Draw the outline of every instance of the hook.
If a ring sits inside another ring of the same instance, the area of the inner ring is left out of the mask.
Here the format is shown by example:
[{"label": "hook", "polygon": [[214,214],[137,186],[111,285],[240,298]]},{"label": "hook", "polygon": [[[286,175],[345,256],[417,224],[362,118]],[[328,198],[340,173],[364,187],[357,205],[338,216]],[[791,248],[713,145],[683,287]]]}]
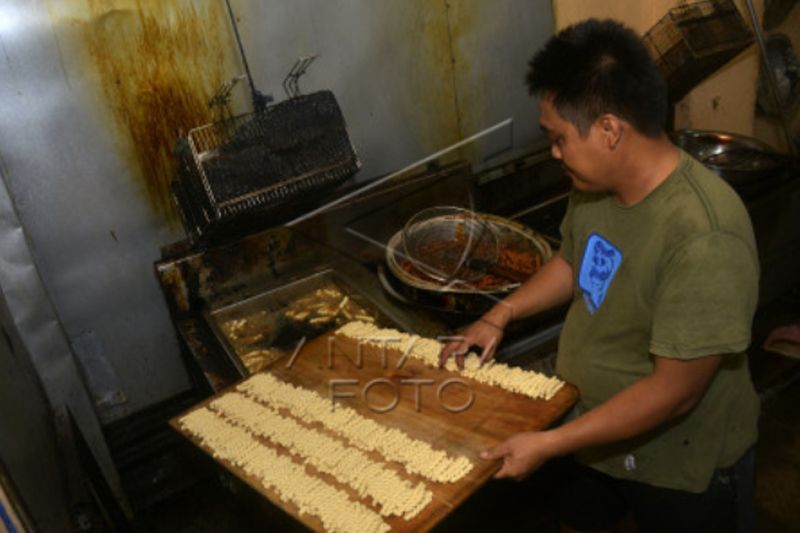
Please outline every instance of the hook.
[{"label": "hook", "polygon": [[298,58],[284,79],[282,85],[287,96],[287,98],[294,98],[300,95],[299,82],[299,78],[303,75],[318,56],[316,53],[315,55]]}]

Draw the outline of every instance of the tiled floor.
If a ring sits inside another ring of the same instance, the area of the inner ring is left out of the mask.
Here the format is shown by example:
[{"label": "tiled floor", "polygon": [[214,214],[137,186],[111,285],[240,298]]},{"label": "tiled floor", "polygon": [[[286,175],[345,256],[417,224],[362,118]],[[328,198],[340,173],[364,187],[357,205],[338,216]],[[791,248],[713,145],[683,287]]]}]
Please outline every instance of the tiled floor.
[{"label": "tiled floor", "polygon": [[[769,330],[775,326],[800,321],[800,292],[788,295],[769,307],[760,311],[754,326],[754,342],[751,351],[751,365],[754,381],[762,396],[761,436],[757,449],[757,509],[759,530],[763,533],[781,533],[800,530],[800,361],[765,352],[759,348]],[[203,482],[139,513],[136,530],[203,533],[214,532],[286,531],[302,529],[276,508],[264,504],[247,489],[234,482],[220,483],[218,477],[212,475]],[[527,531],[548,532],[557,530],[548,508],[547,491],[547,471],[525,482],[493,482],[486,486],[441,524],[437,531]]]}]

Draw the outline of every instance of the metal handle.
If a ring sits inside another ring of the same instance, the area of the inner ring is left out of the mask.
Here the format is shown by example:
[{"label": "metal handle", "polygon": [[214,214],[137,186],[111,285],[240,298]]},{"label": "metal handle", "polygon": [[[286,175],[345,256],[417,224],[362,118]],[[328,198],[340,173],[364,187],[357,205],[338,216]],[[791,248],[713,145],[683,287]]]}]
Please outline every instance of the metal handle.
[{"label": "metal handle", "polygon": [[263,111],[268,103],[273,100],[271,96],[265,95],[256,89],[246,56],[242,43],[235,16],[229,0],[225,0],[229,16],[232,26],[235,38],[240,54],[250,89],[254,111],[259,112]]},{"label": "metal handle", "polygon": [[774,73],[770,65],[762,29],[753,5],[752,0],[746,0],[747,5],[756,38],[762,59],[762,66],[763,73],[769,87],[769,91],[775,103],[782,129],[788,145],[789,152],[794,156],[798,156],[798,149],[794,142],[781,97],[774,78]]},{"label": "metal handle", "polygon": [[316,53],[315,55],[298,58],[284,79],[282,85],[287,96],[287,98],[294,98],[300,95],[299,82],[299,78],[303,75],[318,56]]}]

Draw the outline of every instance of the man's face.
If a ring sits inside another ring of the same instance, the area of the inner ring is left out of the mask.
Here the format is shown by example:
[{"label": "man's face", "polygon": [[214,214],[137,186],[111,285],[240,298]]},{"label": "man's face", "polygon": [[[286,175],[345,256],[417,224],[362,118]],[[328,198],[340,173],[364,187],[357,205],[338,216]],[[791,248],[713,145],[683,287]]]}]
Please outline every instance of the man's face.
[{"label": "man's face", "polygon": [[551,140],[551,150],[553,158],[560,160],[566,174],[571,180],[576,189],[584,191],[606,191],[610,188],[608,167],[609,163],[609,157],[606,140],[602,133],[602,129],[596,124],[592,125],[586,135],[582,136],[576,126],[562,117],[555,108],[552,94],[545,93],[539,98],[540,121],[541,128]]}]

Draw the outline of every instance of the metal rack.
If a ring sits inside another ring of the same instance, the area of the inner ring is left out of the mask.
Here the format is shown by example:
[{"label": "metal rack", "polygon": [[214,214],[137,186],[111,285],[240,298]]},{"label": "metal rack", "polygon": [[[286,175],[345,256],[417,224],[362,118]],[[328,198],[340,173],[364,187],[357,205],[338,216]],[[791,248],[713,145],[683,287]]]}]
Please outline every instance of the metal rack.
[{"label": "metal rack", "polygon": [[181,153],[181,175],[174,188],[188,229],[195,235],[201,235],[212,225],[229,220],[238,215],[288,202],[309,192],[322,190],[339,184],[357,172],[361,165],[347,132],[343,115],[332,91],[320,91],[307,95],[299,95],[267,107],[264,111],[240,115],[192,129],[187,136],[187,147]]},{"label": "metal rack", "polygon": [[678,101],[700,82],[754,42],[753,35],[732,0],[706,0],[671,8],[668,13],[645,34],[644,41],[669,86],[669,96],[672,101]]},{"label": "metal rack", "polygon": [[[193,241],[201,240],[232,221],[242,222],[245,216],[253,217],[264,210],[282,208],[282,219],[297,215],[295,201],[314,193],[322,193],[340,184],[359,170],[361,163],[349,138],[342,112],[333,93],[325,90],[304,95],[300,93],[299,80],[318,56],[300,57],[282,82],[288,99],[271,105],[272,97],[263,94],[256,89],[239,33],[237,20],[229,0],[225,1],[245,73],[223,83],[208,102],[215,121],[193,129],[178,139],[174,152],[179,161],[178,177],[170,184],[185,228]],[[246,79],[250,88],[253,112],[234,116],[230,111],[231,92],[238,82]]]}]

